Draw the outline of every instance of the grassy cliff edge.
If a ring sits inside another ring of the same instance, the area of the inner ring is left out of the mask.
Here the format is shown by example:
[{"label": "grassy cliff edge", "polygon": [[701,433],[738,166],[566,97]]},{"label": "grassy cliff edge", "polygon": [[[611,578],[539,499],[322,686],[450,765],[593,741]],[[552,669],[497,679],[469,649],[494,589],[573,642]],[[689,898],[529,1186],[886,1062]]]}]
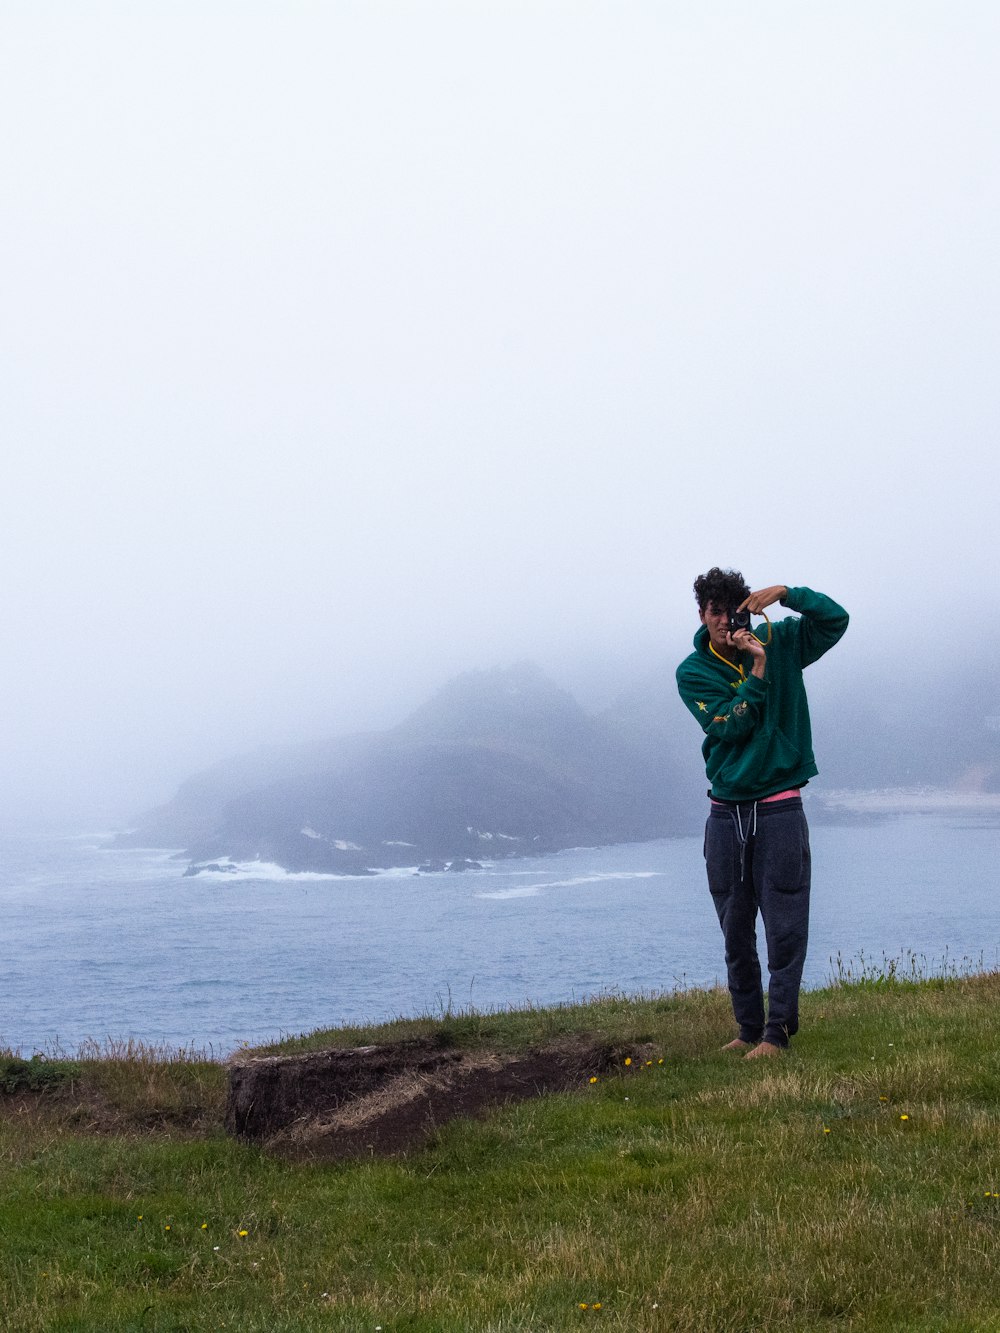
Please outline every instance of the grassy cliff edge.
[{"label": "grassy cliff edge", "polygon": [[283,1052],[429,1036],[458,1047],[514,1051],[581,1032],[648,1051],[612,1074],[582,1078],[580,1088],[442,1126],[429,1145],[402,1158],[331,1164],[281,1161],[225,1137],[221,1129],[226,1072],[217,1062],[132,1048],[86,1053],[45,1074],[9,1057],[0,1074],[0,1149],[5,1184],[0,1205],[0,1328],[16,1330],[534,1330],[594,1327],[659,1330],[840,1329],[972,1330],[1000,1327],[993,1294],[1000,1251],[1000,973],[913,981],[884,973],[803,995],[803,1030],[785,1058],[748,1063],[718,1050],[731,1033],[727,996],[717,991],[634,998],[608,995],[585,1005],[494,1014],[462,1014],[318,1034],[281,1044]]}]

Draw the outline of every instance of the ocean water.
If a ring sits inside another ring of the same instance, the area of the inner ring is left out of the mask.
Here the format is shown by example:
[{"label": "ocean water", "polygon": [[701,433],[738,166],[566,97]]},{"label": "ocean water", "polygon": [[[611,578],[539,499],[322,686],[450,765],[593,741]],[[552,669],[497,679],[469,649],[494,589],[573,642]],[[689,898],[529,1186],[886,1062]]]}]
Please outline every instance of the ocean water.
[{"label": "ocean water", "polygon": [[[576,1000],[611,990],[634,993],[713,984],[724,978],[721,937],[706,887],[700,837],[565,852],[539,859],[501,862],[476,872],[416,876],[410,871],[360,879],[284,874],[273,866],[183,879],[184,864],[159,851],[108,851],[94,835],[0,839],[0,897],[5,945],[0,966],[0,1045],[23,1051],[74,1051],[80,1042],[128,1039],[205,1049],[220,1057],[238,1046],[333,1025],[473,1007],[481,1009]],[[831,978],[837,960],[916,957],[926,969],[1000,967],[1000,824],[995,818],[936,814],[854,826],[812,825],[814,863],[811,938],[805,984],[822,986]]]}]

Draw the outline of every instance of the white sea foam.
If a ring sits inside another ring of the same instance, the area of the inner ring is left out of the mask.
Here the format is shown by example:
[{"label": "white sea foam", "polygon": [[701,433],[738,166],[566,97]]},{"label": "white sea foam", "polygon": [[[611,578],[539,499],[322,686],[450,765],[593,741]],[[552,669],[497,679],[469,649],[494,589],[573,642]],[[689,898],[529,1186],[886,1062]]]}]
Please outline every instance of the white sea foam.
[{"label": "white sea foam", "polygon": [[603,873],[576,877],[559,881],[546,881],[538,884],[487,892],[480,892],[476,896],[480,898],[503,899],[532,896],[536,895],[545,889],[572,887],[591,883],[637,879],[645,879],[662,876],[664,872],[658,871]]},{"label": "white sea foam", "polygon": [[382,868],[369,868],[368,875],[354,875],[330,872],[304,871],[289,871],[275,863],[260,861],[237,862],[227,858],[221,858],[209,864],[219,869],[202,868],[196,871],[197,879],[221,883],[254,881],[287,882],[329,881],[386,878],[390,879],[411,877],[417,874],[418,866]]},{"label": "white sea foam", "polygon": [[474,896],[483,899],[492,899],[501,900],[533,896],[537,896],[546,885],[526,885],[524,886],[489,892],[480,892]]},{"label": "white sea foam", "polygon": [[210,864],[219,869],[203,868],[196,871],[196,878],[219,883],[241,882],[254,880],[265,881],[293,881],[297,882],[346,879],[359,877],[324,872],[290,871],[275,863],[261,861],[237,862],[224,857]]}]

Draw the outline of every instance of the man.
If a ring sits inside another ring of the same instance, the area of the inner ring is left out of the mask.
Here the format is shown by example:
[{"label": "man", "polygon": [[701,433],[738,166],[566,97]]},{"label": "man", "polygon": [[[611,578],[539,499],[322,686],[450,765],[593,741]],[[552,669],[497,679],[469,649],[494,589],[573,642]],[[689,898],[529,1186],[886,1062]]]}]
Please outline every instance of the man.
[{"label": "man", "polygon": [[[693,584],[701,621],[692,652],[675,673],[681,698],[706,733],[702,748],[711,789],[704,848],[709,885],[724,936],[728,983],[739,1035],[724,1048],[755,1058],[779,1055],[798,1028],[798,999],[807,942],[810,881],[809,839],[800,790],[816,773],[803,671],[838,641],[847,628],[848,615],[836,602],[807,588],[776,585],[752,592],[739,572],[715,567]],[[776,602],[799,614],[764,626],[760,637],[749,628],[748,616],[734,618],[736,612],[763,613]],[[766,1016],[756,938],[756,917],[759,909],[764,926],[769,972],[768,1003]]]}]

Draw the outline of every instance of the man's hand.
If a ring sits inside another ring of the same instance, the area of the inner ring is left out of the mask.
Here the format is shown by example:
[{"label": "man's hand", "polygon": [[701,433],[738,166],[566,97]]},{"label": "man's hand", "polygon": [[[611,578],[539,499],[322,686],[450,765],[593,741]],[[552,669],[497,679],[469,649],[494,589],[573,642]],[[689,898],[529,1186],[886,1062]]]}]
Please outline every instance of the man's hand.
[{"label": "man's hand", "polygon": [[754,659],[751,674],[763,680],[766,664],[766,652],[763,644],[752,631],[745,629],[731,633],[727,632],[727,640],[730,645],[741,651],[751,654]]},{"label": "man's hand", "polygon": [[760,614],[769,606],[779,601],[786,595],[788,590],[786,585],[775,585],[753,592],[744,600],[739,609],[745,609],[754,614]]}]

